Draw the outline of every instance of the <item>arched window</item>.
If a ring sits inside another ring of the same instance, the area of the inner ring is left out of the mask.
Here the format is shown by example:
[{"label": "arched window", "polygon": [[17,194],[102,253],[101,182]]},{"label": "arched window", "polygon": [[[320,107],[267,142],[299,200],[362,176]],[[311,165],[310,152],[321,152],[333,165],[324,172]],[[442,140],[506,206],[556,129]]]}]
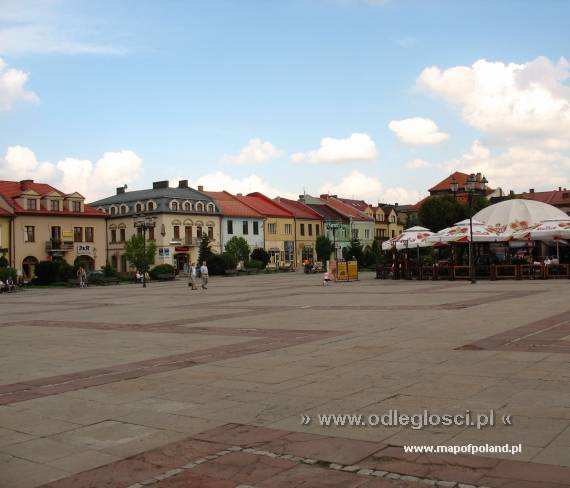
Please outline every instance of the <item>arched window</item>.
[{"label": "arched window", "polygon": [[213,212],[215,211],[215,207],[213,203],[209,203],[208,206],[208,212]]},{"label": "arched window", "polygon": [[204,209],[204,204],[201,202],[197,202],[196,205],[196,210],[199,211],[203,211]]},{"label": "arched window", "polygon": [[128,206],[124,204],[122,205],[121,205],[120,209],[120,213],[122,214],[126,214],[128,211]]},{"label": "arched window", "polygon": [[141,203],[137,203],[135,208],[137,213],[141,213],[142,211],[142,205]]},{"label": "arched window", "polygon": [[184,210],[186,211],[190,211],[192,210],[192,206],[190,202],[186,201],[188,202],[184,202]]},{"label": "arched window", "polygon": [[147,210],[149,211],[153,211],[154,209],[154,202],[150,201],[151,202],[148,202],[147,206]]},{"label": "arched window", "polygon": [[177,201],[173,201],[172,203],[171,201],[171,210],[176,211],[180,210],[179,209],[179,205]]},{"label": "arched window", "polygon": [[116,215],[117,211],[117,208],[113,206],[111,207],[110,208],[110,214],[112,215]]}]

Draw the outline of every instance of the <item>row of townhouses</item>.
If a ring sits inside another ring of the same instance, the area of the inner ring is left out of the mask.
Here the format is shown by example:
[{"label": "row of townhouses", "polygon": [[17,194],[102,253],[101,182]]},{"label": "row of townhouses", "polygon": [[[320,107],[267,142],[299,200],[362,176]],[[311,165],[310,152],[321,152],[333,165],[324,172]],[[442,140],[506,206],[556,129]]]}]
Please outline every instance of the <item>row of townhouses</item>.
[{"label": "row of townhouses", "polygon": [[363,201],[340,198],[335,195],[302,195],[296,200],[279,197],[272,199],[258,192],[245,195],[191,188],[185,179],[174,188],[166,181],[153,182],[152,189],[129,191],[124,187],[117,188],[115,195],[87,204],[79,193],[66,194],[49,185],[28,180],[18,181],[0,181],[0,254],[27,279],[33,276],[35,266],[39,261],[60,257],[73,264],[79,261],[88,269],[97,269],[108,263],[122,273],[130,270],[125,255],[125,243],[136,233],[144,232],[138,222],[143,218],[151,224],[145,232],[147,239],[154,241],[157,247],[156,264],[171,264],[181,271],[189,261],[196,261],[202,236],[209,235],[212,251],[222,252],[230,239],[235,236],[243,237],[252,249],[263,248],[270,254],[272,267],[299,267],[305,259],[316,259],[315,244],[318,236],[325,235],[334,243],[337,257],[342,257],[342,250],[349,245],[351,238],[357,237],[364,247],[371,246],[375,238],[384,240],[399,234],[403,229],[396,205],[380,204],[373,206]]}]

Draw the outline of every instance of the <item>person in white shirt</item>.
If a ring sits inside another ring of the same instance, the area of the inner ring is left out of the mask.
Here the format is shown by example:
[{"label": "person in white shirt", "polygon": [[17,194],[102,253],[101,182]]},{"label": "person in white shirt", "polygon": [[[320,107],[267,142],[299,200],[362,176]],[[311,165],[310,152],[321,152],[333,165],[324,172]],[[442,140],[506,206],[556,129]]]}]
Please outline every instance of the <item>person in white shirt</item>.
[{"label": "person in white shirt", "polygon": [[197,289],[196,283],[197,277],[197,268],[195,264],[191,262],[189,264],[189,285],[193,291]]},{"label": "person in white shirt", "polygon": [[208,270],[206,261],[204,261],[200,269],[201,276],[202,282],[202,289],[207,289],[208,279]]}]

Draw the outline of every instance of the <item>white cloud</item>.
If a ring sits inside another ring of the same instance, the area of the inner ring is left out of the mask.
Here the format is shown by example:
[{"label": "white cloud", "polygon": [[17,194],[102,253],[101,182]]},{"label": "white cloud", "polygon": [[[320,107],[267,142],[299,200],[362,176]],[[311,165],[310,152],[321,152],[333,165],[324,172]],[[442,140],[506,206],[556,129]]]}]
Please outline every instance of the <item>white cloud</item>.
[{"label": "white cloud", "polygon": [[375,143],[369,135],[364,133],[354,133],[346,139],[337,139],[330,137],[323,138],[318,149],[305,152],[299,152],[291,155],[291,160],[296,163],[310,163],[314,164],[323,163],[329,163],[338,164],[361,161],[372,161],[376,159],[378,154]]},{"label": "white cloud", "polygon": [[116,186],[135,181],[139,178],[143,160],[132,151],[126,150],[114,152],[106,152],[94,165],[90,160],[86,160],[70,157],[62,159],[55,164],[48,162],[39,162],[31,149],[21,146],[13,146],[8,148],[5,156],[0,159],[0,177],[11,180],[32,179],[37,181],[46,182],[67,193],[77,191],[91,201],[111,194]]},{"label": "white cloud", "polygon": [[511,147],[499,154],[495,154],[486,146],[476,139],[468,151],[459,158],[443,164],[442,168],[447,171],[459,170],[470,173],[475,172],[480,172],[484,174],[493,188],[500,187],[505,191],[512,189],[516,191],[525,191],[531,188],[551,189],[558,186],[570,187],[570,157],[560,153],[520,145]]},{"label": "white cloud", "polygon": [[411,160],[406,163],[406,168],[411,169],[419,169],[424,168],[432,166],[431,165],[428,161],[418,158]]},{"label": "white cloud", "polygon": [[282,155],[283,151],[279,150],[272,144],[259,138],[255,138],[248,141],[248,144],[236,155],[223,155],[222,161],[240,165],[251,164],[260,164],[265,163]]},{"label": "white cloud", "polygon": [[296,199],[298,195],[280,190],[258,175],[254,174],[241,178],[237,178],[220,171],[205,174],[190,182],[191,185],[195,188],[201,184],[206,191],[221,191],[225,190],[233,194],[240,193],[245,194],[253,192],[260,192],[272,198],[278,196]]},{"label": "white cloud", "polygon": [[391,121],[388,126],[402,142],[412,145],[432,145],[440,143],[448,139],[449,135],[443,132],[439,131],[437,124],[430,119],[417,117],[405,119],[399,121],[395,120]]},{"label": "white cloud", "polygon": [[320,188],[320,193],[327,193],[337,195],[341,197],[363,199],[374,204],[379,201],[385,203],[414,203],[421,198],[420,192],[400,187],[389,187],[385,188],[381,181],[377,178],[372,176],[368,176],[360,172],[355,170],[345,176],[338,183],[327,182]]},{"label": "white cloud", "polygon": [[27,90],[25,86],[28,80],[28,73],[14,68],[7,69],[7,65],[0,57],[0,111],[7,111],[11,109],[15,103],[21,101],[35,103],[39,101],[38,96],[33,92]]},{"label": "white cloud", "polygon": [[544,57],[540,57],[525,64],[492,62],[482,59],[470,66],[460,66],[444,69],[434,66],[424,69],[417,80],[417,85],[459,107],[464,121],[470,125],[486,133],[515,138],[538,136],[557,139],[567,139],[570,132],[570,86],[566,83],[570,78],[570,63],[563,57],[556,64]]}]

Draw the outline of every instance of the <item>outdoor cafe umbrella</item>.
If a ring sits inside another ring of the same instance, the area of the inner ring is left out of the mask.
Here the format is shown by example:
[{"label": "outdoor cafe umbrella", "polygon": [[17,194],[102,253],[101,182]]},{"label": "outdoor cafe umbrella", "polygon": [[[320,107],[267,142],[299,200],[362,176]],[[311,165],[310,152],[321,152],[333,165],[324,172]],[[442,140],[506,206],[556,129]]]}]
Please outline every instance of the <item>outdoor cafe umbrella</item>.
[{"label": "outdoor cafe umbrella", "polygon": [[392,239],[383,243],[381,248],[384,250],[388,250],[394,247],[398,250],[425,247],[431,245],[427,242],[427,238],[434,234],[429,229],[419,226],[415,226],[405,230],[399,235]]},{"label": "outdoor cafe umbrella", "polygon": [[[471,238],[470,223],[468,219],[467,219],[457,223],[453,226],[442,230],[428,238],[428,240],[432,245],[436,243],[452,243],[469,242]],[[473,220],[472,224],[473,228],[473,242],[497,242],[504,239],[492,228],[477,220]]]},{"label": "outdoor cafe umbrella", "polygon": [[570,239],[570,218],[565,219],[552,219],[546,220],[537,225],[525,230],[519,231],[513,234],[513,239],[525,240],[548,241],[556,241],[557,255],[559,257],[560,252],[559,248],[560,242],[565,243],[567,239]]}]

